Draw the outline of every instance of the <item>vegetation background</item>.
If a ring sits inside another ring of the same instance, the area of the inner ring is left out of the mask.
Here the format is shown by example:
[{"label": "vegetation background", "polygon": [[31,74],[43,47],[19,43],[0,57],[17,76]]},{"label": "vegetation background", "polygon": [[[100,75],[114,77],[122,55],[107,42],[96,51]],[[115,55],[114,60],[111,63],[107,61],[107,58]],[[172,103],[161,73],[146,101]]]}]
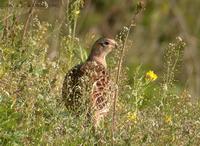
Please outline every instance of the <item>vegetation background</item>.
[{"label": "vegetation background", "polygon": [[[64,75],[74,65],[85,60],[93,42],[102,35],[114,38],[119,37],[124,44],[123,37],[127,35],[127,29],[137,10],[138,1],[134,0],[49,0],[0,0],[0,116],[0,145],[92,145],[100,141],[103,145],[113,145],[113,138],[111,132],[111,118],[106,120],[100,131],[101,135],[98,141],[91,132],[82,128],[83,118],[76,119],[66,111],[61,100],[61,88]],[[143,0],[141,4],[144,8],[137,18],[136,26],[131,29],[125,46],[126,50],[123,65],[123,69],[119,84],[119,94],[116,115],[116,127],[114,143],[120,145],[200,145],[200,113],[199,108],[200,86],[200,39],[200,15],[199,11],[200,5],[200,0],[162,0]],[[112,72],[116,73],[117,64],[120,54],[120,47],[108,61]],[[153,69],[154,73],[148,71]]]}]

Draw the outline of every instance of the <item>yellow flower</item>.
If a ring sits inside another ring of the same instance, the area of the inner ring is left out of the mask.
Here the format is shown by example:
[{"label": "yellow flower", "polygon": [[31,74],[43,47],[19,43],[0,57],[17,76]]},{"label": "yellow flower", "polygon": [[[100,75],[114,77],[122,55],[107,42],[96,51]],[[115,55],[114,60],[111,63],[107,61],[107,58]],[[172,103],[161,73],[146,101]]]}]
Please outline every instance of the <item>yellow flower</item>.
[{"label": "yellow flower", "polygon": [[172,123],[172,116],[170,115],[165,115],[164,120],[164,122],[171,125]]},{"label": "yellow flower", "polygon": [[127,116],[128,120],[132,122],[137,123],[137,113],[136,112],[132,113],[133,112],[128,112]]},{"label": "yellow flower", "polygon": [[154,72],[150,70],[150,72],[149,70],[146,74],[146,80],[153,81],[157,79],[158,77]]},{"label": "yellow flower", "polygon": [[81,12],[78,10],[74,12],[76,13],[75,14],[77,15]]}]

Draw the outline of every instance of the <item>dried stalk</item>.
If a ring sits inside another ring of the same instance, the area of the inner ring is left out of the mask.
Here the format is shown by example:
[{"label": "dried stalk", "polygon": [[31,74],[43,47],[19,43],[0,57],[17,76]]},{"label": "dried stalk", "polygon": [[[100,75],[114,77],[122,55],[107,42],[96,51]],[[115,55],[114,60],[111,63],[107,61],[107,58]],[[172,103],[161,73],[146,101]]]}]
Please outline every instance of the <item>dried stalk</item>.
[{"label": "dried stalk", "polygon": [[22,41],[24,40],[27,30],[29,22],[30,22],[30,19],[33,13],[35,5],[37,0],[33,0],[33,2],[29,11],[28,17],[24,26],[23,32]]},{"label": "dried stalk", "polygon": [[[138,16],[142,10],[143,8],[143,3],[142,1],[138,3],[137,6],[136,12],[135,12],[130,24],[128,27],[128,29],[124,40],[122,44],[121,53],[120,53],[121,55],[119,59],[118,65],[117,66],[117,70],[115,84],[117,85],[119,84],[119,80],[121,73],[123,61],[125,54],[126,50],[126,46],[129,35],[132,28],[136,26],[136,21]],[[116,106],[118,94],[118,88],[116,88],[114,93],[113,106],[112,124],[112,132],[111,130],[112,136],[112,146],[114,146],[115,130],[115,124],[116,118],[115,120],[116,114]]]},{"label": "dried stalk", "polygon": [[[7,18],[9,18],[9,15],[8,12],[9,12],[8,6],[6,7],[6,17],[4,18],[4,20],[2,20],[2,22],[4,21],[4,27],[5,27],[3,31],[3,36],[2,37],[3,40],[4,38],[8,38],[8,19]],[[5,20],[5,21],[4,20]],[[1,21],[0,21],[1,22]]]}]

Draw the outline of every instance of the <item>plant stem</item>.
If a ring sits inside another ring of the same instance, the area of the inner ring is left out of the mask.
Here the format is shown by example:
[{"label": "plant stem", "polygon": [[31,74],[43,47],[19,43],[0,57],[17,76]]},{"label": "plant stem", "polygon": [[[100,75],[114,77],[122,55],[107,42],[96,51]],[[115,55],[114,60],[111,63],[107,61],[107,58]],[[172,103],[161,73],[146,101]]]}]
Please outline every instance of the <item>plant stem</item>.
[{"label": "plant stem", "polygon": [[23,32],[22,41],[24,40],[27,30],[29,22],[30,22],[30,19],[33,13],[36,2],[36,0],[33,0],[31,7],[29,11],[29,13],[28,17],[24,26]]},{"label": "plant stem", "polygon": [[[119,61],[117,67],[117,71],[116,76],[115,85],[118,85],[120,76],[121,75],[122,65],[126,49],[126,46],[130,32],[133,26],[134,28],[135,26],[137,17],[140,12],[141,12],[142,8],[142,4],[141,2],[137,5],[137,9],[134,15],[128,28],[128,30],[126,34],[125,39],[123,42],[121,51],[121,55],[119,59]],[[113,106],[112,123],[112,132],[111,130],[112,138],[112,146],[114,146],[115,130],[115,125],[116,127],[115,123],[116,119],[115,120],[116,114],[116,106],[118,94],[118,88],[116,88],[114,93]]]}]

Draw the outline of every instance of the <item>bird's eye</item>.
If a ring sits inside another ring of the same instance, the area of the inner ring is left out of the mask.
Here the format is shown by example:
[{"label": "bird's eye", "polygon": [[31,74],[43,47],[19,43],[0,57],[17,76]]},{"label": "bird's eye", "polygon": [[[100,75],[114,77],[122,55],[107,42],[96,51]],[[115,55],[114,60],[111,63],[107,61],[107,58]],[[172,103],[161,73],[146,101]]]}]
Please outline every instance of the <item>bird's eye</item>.
[{"label": "bird's eye", "polygon": [[105,45],[109,45],[109,41],[108,43],[106,40]]}]

